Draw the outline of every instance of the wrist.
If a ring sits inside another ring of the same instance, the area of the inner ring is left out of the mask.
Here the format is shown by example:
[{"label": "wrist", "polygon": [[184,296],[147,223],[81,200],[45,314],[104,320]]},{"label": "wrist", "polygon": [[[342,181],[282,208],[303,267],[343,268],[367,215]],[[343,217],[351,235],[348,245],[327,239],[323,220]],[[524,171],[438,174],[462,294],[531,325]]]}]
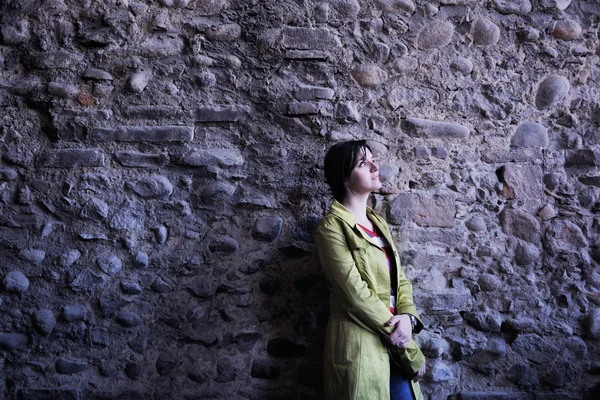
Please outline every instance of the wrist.
[{"label": "wrist", "polygon": [[417,325],[417,319],[414,315],[410,314],[408,314],[411,323],[412,331],[414,331]]}]

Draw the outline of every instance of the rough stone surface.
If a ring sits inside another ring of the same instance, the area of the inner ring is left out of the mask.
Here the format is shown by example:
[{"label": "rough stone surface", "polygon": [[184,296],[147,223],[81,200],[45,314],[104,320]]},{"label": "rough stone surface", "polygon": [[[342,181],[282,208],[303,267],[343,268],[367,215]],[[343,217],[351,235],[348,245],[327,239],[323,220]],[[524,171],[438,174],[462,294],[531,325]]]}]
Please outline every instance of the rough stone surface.
[{"label": "rough stone surface", "polygon": [[302,0],[177,0],[0,1],[0,376],[0,399],[147,399],[170,398],[319,399],[323,397],[322,357],[330,292],[315,254],[313,234],[332,198],[322,176],[326,148],[341,140],[366,139],[378,163],[382,186],[368,203],[386,218],[425,329],[415,337],[427,355],[428,370],[421,383],[426,399],[555,399],[598,398],[593,391],[600,382],[600,314],[600,218],[600,106],[597,24],[600,6],[596,0]]},{"label": "rough stone surface", "polygon": [[536,106],[540,111],[558,105],[566,96],[570,89],[570,82],[564,77],[556,75],[550,75],[541,82],[538,87],[535,99]]}]

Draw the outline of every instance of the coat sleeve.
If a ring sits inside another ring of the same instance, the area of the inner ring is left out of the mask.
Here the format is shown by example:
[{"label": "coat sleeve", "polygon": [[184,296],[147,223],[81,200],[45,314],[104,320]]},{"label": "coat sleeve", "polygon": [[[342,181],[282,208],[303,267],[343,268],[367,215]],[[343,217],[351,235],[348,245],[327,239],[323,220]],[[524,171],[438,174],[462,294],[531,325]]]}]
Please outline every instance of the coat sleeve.
[{"label": "coat sleeve", "polygon": [[396,347],[388,347],[388,351],[393,362],[400,366],[411,378],[419,369],[424,362],[425,358],[422,352],[413,338],[405,349],[401,349]]},{"label": "coat sleeve", "polygon": [[372,290],[362,278],[357,268],[344,234],[340,227],[329,221],[324,221],[315,232],[315,241],[320,263],[331,285],[331,289],[351,319],[360,325],[378,334],[388,335],[392,333],[392,327],[386,326],[386,322],[393,316],[389,309],[379,298],[376,293]]}]

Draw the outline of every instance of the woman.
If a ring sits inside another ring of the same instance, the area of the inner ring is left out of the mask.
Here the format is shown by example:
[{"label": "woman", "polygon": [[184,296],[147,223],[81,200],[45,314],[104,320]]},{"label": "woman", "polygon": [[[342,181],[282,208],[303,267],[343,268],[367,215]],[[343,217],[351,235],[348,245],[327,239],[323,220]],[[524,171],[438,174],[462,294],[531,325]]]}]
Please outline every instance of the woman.
[{"label": "woman", "polygon": [[331,287],[330,317],[327,329],[325,357],[325,386],[326,398],[334,400],[348,399],[419,400],[424,399],[417,381],[425,374],[425,359],[412,337],[412,333],[418,333],[423,327],[413,302],[411,285],[407,280],[400,266],[399,258],[386,223],[367,206],[370,193],[381,188],[377,165],[373,160],[371,150],[364,140],[338,143],[331,147],[325,158],[325,176],[335,198],[329,211],[315,232],[315,240],[320,261]]}]

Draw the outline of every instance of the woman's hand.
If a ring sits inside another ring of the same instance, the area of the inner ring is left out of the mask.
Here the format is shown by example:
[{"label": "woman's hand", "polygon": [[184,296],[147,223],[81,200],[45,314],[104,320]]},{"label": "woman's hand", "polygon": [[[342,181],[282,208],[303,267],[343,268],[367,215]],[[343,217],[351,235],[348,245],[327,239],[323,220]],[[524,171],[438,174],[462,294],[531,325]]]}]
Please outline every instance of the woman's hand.
[{"label": "woman's hand", "polygon": [[388,326],[395,326],[394,331],[389,335],[385,338],[393,345],[401,348],[405,348],[409,343],[412,338],[412,325],[410,317],[408,314],[401,314],[399,315],[394,315],[387,323]]},{"label": "woman's hand", "polygon": [[416,382],[420,380],[425,374],[426,370],[426,363],[425,359],[424,359],[422,364],[418,371],[415,374],[413,378],[414,381]]}]

